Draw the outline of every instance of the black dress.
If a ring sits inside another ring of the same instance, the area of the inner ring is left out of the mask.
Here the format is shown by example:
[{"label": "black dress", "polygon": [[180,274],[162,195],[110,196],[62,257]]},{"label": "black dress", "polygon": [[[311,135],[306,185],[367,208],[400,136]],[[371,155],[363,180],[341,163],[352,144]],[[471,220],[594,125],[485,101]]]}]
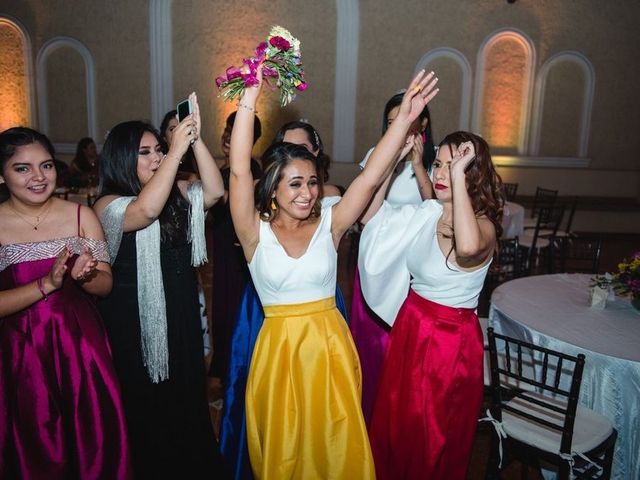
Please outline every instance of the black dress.
[{"label": "black dress", "polygon": [[[242,296],[249,280],[249,272],[244,254],[234,230],[229,204],[221,201],[211,209],[213,222],[212,236],[213,240],[212,256],[213,260],[212,299],[212,313],[213,353],[209,375],[219,377],[222,383],[226,383],[228,373],[231,339],[238,310]],[[260,164],[252,158],[251,165],[253,180],[260,178],[262,173]],[[230,168],[226,167],[221,170],[225,189],[229,190]]]},{"label": "black dress", "polygon": [[113,275],[113,289],[110,295],[98,303],[106,326],[116,368],[121,384],[122,394],[136,478],[193,478],[202,472],[221,472],[213,478],[223,477],[218,449],[213,433],[206,396],[205,375],[202,354],[203,342],[201,333],[196,271],[191,265],[191,245],[184,240],[175,244],[163,240],[161,247],[161,263],[166,303],[169,356],[169,379],[158,383],[152,383],[143,364],[138,311],[136,257],[136,231],[123,234],[119,252],[112,267]]}]

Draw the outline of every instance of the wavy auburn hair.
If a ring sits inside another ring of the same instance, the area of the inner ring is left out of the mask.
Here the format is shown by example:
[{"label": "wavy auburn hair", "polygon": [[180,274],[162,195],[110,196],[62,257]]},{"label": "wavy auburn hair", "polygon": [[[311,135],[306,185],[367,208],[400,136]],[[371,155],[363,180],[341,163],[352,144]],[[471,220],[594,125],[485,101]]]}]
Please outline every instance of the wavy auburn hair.
[{"label": "wavy auburn hair", "polygon": [[491,221],[495,228],[496,234],[496,240],[501,237],[503,230],[501,223],[505,200],[502,185],[502,179],[496,171],[492,161],[489,146],[485,140],[479,136],[469,132],[458,131],[445,136],[438,148],[448,148],[453,158],[454,148],[465,142],[473,142],[476,154],[475,158],[470,162],[465,171],[467,189],[476,218],[485,215]]},{"label": "wavy auburn hair", "polygon": [[[261,219],[269,222],[273,221],[279,208],[274,211],[270,208],[272,196],[282,179],[284,169],[294,160],[303,160],[311,162],[317,172],[316,161],[316,157],[303,146],[286,142],[279,142],[271,145],[265,152],[262,157],[262,164],[264,168],[264,173],[256,185],[255,190],[255,206],[259,213]],[[322,176],[318,175],[318,179],[319,195],[311,211],[311,218],[320,217],[321,209],[320,199],[322,198],[323,186]]]}]

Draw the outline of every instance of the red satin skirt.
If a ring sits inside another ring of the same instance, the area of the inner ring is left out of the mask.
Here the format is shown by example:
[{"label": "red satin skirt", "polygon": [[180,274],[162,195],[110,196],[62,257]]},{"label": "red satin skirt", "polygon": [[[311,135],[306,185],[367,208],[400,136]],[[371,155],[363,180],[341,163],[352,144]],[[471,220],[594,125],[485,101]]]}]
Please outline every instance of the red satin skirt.
[{"label": "red satin skirt", "polygon": [[483,392],[483,340],[477,317],[473,309],[447,307],[427,300],[410,290],[391,331],[369,433],[378,479],[465,479],[471,454]]}]

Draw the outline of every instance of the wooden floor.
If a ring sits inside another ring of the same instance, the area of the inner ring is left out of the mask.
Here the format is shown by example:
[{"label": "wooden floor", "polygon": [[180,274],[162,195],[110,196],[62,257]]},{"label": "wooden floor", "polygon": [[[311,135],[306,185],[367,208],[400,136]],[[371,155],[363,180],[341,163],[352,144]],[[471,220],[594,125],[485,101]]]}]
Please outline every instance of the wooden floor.
[{"label": "wooden floor", "polygon": [[[618,263],[625,257],[629,258],[635,252],[640,250],[640,235],[630,234],[603,234],[603,245],[600,264],[600,273],[616,271]],[[490,441],[495,432],[490,424],[484,422],[479,425],[474,446],[468,478],[475,480],[483,479],[485,474],[485,465],[488,457]],[[348,308],[351,304],[355,261],[351,252],[351,242],[349,237],[345,237],[340,245],[338,253],[338,281],[344,295]],[[207,300],[207,312],[212,312],[215,307],[210,304],[211,298],[212,273],[211,264],[205,264],[200,271]],[[542,478],[535,472],[529,472],[528,476],[521,476],[520,466],[515,462],[502,475],[502,479],[537,479]],[[218,378],[209,378],[209,397],[212,404],[222,398],[222,389]],[[217,431],[220,412],[212,406],[211,410],[214,427]],[[483,416],[488,404],[488,398],[485,398],[485,404],[478,416]]]}]

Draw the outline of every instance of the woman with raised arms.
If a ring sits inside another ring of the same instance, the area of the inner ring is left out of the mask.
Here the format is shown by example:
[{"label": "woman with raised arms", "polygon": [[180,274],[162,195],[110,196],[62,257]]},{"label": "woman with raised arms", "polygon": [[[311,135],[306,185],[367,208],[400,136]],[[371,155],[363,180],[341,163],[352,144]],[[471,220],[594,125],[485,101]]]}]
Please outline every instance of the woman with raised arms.
[{"label": "woman with raised arms", "polygon": [[343,235],[362,213],[376,190],[393,168],[411,124],[437,92],[433,75],[421,71],[411,83],[403,101],[398,117],[381,140],[365,168],[342,196],[321,203],[322,177],[316,169],[316,158],[304,147],[287,143],[273,144],[263,157],[269,165],[254,190],[250,166],[254,115],[262,81],[260,72],[258,86],[247,88],[241,99],[231,139],[230,168],[230,205],[235,228],[249,266],[252,278],[264,309],[265,318],[253,353],[246,392],[247,432],[250,460],[255,477],[263,479],[298,478],[374,478],[375,472],[360,403],[361,376],[358,358],[347,326],[335,306],[337,247]]}]

